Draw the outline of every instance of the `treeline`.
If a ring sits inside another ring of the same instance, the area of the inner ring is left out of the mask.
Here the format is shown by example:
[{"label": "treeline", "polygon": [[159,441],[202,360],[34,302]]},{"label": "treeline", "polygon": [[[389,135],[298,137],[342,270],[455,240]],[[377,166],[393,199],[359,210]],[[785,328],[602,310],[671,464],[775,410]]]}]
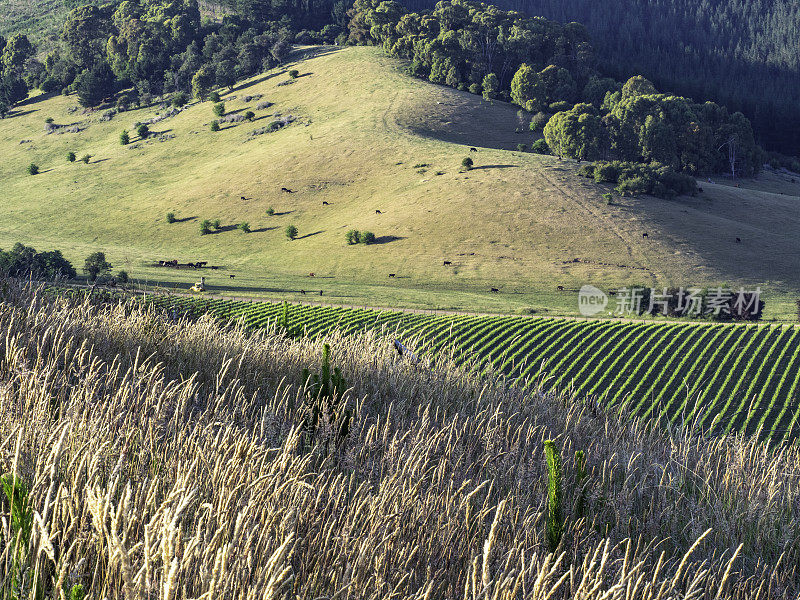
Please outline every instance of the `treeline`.
[{"label": "treeline", "polygon": [[30,277],[48,280],[75,278],[77,274],[70,262],[65,259],[60,250],[37,252],[34,248],[25,246],[21,243],[17,243],[8,251],[0,250],[0,273],[6,276],[21,277]]},{"label": "treeline", "polygon": [[[115,4],[81,6],[71,11],[64,24],[59,46],[47,54],[43,61],[37,60],[35,49],[23,34],[6,41],[0,38],[3,69],[0,90],[0,98],[6,109],[26,96],[28,89],[38,87],[47,92],[77,92],[80,103],[85,106],[95,106],[114,97],[118,90],[133,89],[120,103],[147,103],[152,96],[184,91],[202,97],[215,87],[231,87],[239,80],[271,68],[281,63],[298,37],[316,43],[332,43],[344,29],[333,22],[333,4],[283,3],[254,0],[237,0],[232,6],[238,14],[227,15],[217,22],[201,18],[197,0],[126,0]],[[304,25],[324,23],[318,31],[303,29]],[[337,9],[346,20],[346,5]]]},{"label": "treeline", "polygon": [[356,0],[351,12],[348,36],[349,43],[381,45],[388,54],[410,60],[409,72],[430,81],[483,95],[487,99],[497,98],[512,101],[533,115],[531,129],[544,128],[545,139],[554,153],[580,159],[608,159],[659,164],[684,173],[727,171],[736,176],[755,174],[765,158],[755,141],[750,122],[740,113],[730,114],[727,109],[711,102],[699,104],[687,98],[659,93],[650,81],[640,76],[630,78],[625,84],[601,74],[585,28],[576,23],[561,24],[469,0],[442,0],[430,11],[408,12],[394,0]]},{"label": "treeline", "polygon": [[[500,7],[563,22],[578,21],[588,29],[603,72],[624,80],[635,74],[642,73],[658,86],[695,99],[711,99],[735,111],[742,111],[753,123],[759,143],[770,149],[793,155],[800,154],[800,55],[796,48],[800,35],[800,4],[792,0],[612,0],[496,0]],[[402,0],[409,10],[432,9],[436,0]]]}]

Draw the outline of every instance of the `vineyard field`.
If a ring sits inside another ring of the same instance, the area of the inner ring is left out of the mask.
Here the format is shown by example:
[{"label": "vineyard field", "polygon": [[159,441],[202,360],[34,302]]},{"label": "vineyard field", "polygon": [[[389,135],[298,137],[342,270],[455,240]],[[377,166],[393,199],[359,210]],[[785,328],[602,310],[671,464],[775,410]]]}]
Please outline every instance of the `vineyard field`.
[{"label": "vineyard field", "polygon": [[[500,317],[430,314],[350,308],[288,304],[289,327],[311,337],[335,330],[350,333],[372,330],[396,337],[427,358],[445,354],[471,369],[497,371],[527,387],[535,383],[547,389],[592,398],[607,408],[619,407],[644,418],[673,423],[694,422],[711,432],[742,432],[775,442],[798,438],[800,410],[800,327],[783,325],[586,320],[513,316]],[[246,327],[263,328],[277,325],[285,308],[279,303],[200,299],[176,296],[148,296],[147,302],[169,313],[196,317],[205,313],[226,321],[240,320]]]}]

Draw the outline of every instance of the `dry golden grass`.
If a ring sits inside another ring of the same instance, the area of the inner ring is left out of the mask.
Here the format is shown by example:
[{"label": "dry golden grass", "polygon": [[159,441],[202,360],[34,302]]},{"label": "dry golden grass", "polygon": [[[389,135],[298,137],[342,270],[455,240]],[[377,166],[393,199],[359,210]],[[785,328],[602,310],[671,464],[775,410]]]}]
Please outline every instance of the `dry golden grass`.
[{"label": "dry golden grass", "polygon": [[[3,503],[0,540],[0,583],[7,599],[12,556],[23,556],[28,581],[38,581],[46,598],[65,598],[74,584],[81,583],[90,598],[160,599],[207,598],[390,598],[539,599],[796,598],[800,587],[797,565],[800,558],[800,453],[797,447],[769,448],[737,438],[705,440],[687,430],[655,431],[641,423],[607,415],[571,398],[524,393],[499,379],[478,379],[444,361],[427,367],[409,365],[380,336],[330,337],[334,361],[352,386],[343,399],[356,414],[347,441],[326,454],[322,442],[335,432],[321,426],[311,452],[301,442],[303,391],[298,385],[302,367],[319,368],[321,342],[220,327],[208,319],[176,322],[130,305],[95,305],[35,294],[10,281],[0,283],[0,330],[0,469],[15,473],[30,486],[34,530],[23,552],[11,529],[8,506]],[[545,476],[543,440],[554,438],[563,455],[567,530],[556,554],[547,553],[545,538]],[[587,452],[586,516],[577,519],[574,451]]]}]

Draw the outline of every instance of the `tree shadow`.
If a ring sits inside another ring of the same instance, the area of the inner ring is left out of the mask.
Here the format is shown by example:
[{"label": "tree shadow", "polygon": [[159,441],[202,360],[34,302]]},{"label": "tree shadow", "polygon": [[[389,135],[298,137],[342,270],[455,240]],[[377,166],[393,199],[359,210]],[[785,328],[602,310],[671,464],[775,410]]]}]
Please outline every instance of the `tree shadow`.
[{"label": "tree shadow", "polygon": [[36,96],[32,96],[25,99],[15,104],[15,106],[25,106],[31,104],[33,104],[50,99],[61,93],[57,92],[50,92],[48,93],[43,93]]},{"label": "tree shadow", "polygon": [[196,220],[198,218],[197,216],[193,216],[191,217],[175,218],[174,222],[177,223],[185,222],[190,221]]},{"label": "tree shadow", "polygon": [[255,229],[251,229],[250,233],[256,233],[265,232],[277,229],[277,227],[262,227]]},{"label": "tree shadow", "polygon": [[238,224],[232,224],[228,225],[224,225],[222,226],[218,229],[213,230],[209,233],[213,234],[217,234],[225,232],[232,231],[238,229]]},{"label": "tree shadow", "polygon": [[518,168],[519,168],[519,165],[503,164],[496,164],[492,165],[473,166],[470,170],[493,169]]},{"label": "tree shadow", "polygon": [[111,159],[107,158],[102,158],[102,159],[90,161],[90,164],[96,164],[108,161]]},{"label": "tree shadow", "polygon": [[380,236],[376,237],[372,244],[384,244],[389,243],[400,240],[405,239],[405,237],[399,236],[389,235],[384,236]]},{"label": "tree shadow", "polygon": [[296,239],[298,240],[303,239],[317,235],[324,232],[322,230],[306,234],[302,236],[298,236]]},{"label": "tree shadow", "polygon": [[280,75],[284,74],[288,71],[285,68],[280,71],[273,73],[269,74],[265,74],[257,79],[249,80],[238,85],[233,87],[226,95],[229,95],[235,92],[240,91],[259,84]]},{"label": "tree shadow", "polygon": [[18,111],[12,110],[7,113],[5,118],[10,118],[19,117],[31,114],[38,111],[40,109],[32,109],[28,110]]},{"label": "tree shadow", "polygon": [[272,216],[282,216],[293,213],[294,211],[295,210],[291,210],[287,211],[279,212],[274,212]]}]

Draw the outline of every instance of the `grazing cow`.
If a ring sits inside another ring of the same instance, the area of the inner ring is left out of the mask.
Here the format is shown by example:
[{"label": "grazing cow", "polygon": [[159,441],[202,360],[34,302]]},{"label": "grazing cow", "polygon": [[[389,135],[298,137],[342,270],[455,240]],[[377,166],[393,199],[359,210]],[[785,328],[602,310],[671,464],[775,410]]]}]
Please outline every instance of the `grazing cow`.
[{"label": "grazing cow", "polygon": [[735,238],[736,243],[741,243],[741,239],[738,237]]},{"label": "grazing cow", "polygon": [[390,273],[388,275],[390,278],[394,278],[396,275],[396,273]]},{"label": "grazing cow", "polygon": [[320,296],[324,295],[323,294],[323,290],[320,290],[319,293]]},{"label": "grazing cow", "polygon": [[564,290],[564,286],[562,285],[558,285],[557,288],[557,290],[562,291]]},{"label": "grazing cow", "polygon": [[230,279],[234,279],[235,277],[235,275],[234,274],[230,274],[229,277]]},{"label": "grazing cow", "polygon": [[450,266],[452,264],[451,261],[446,260],[444,261],[443,262],[443,266]]},{"label": "grazing cow", "polygon": [[288,188],[284,187],[283,187],[280,189],[284,192],[289,193],[294,193],[294,191]]},{"label": "grazing cow", "polygon": [[329,202],[325,201],[322,201],[322,205],[325,206],[329,205]]},{"label": "grazing cow", "polygon": [[245,200],[246,200],[248,199],[244,196],[239,197],[244,201]]},{"label": "grazing cow", "polygon": [[303,296],[304,295],[306,294],[305,290],[302,290],[301,288],[300,292]]},{"label": "grazing cow", "polygon": [[645,231],[642,235],[643,240],[644,238],[648,238],[648,233],[646,232]]},{"label": "grazing cow", "polygon": [[375,213],[378,214],[382,214],[381,210],[376,209]]},{"label": "grazing cow", "polygon": [[499,292],[499,289],[494,287],[492,287],[491,286],[490,291],[495,293]]},{"label": "grazing cow", "polygon": [[478,151],[477,148],[473,147],[470,147],[469,151],[472,152],[476,152]]},{"label": "grazing cow", "polygon": [[313,272],[311,272],[307,275],[310,277],[314,277],[315,275],[315,273]]}]

